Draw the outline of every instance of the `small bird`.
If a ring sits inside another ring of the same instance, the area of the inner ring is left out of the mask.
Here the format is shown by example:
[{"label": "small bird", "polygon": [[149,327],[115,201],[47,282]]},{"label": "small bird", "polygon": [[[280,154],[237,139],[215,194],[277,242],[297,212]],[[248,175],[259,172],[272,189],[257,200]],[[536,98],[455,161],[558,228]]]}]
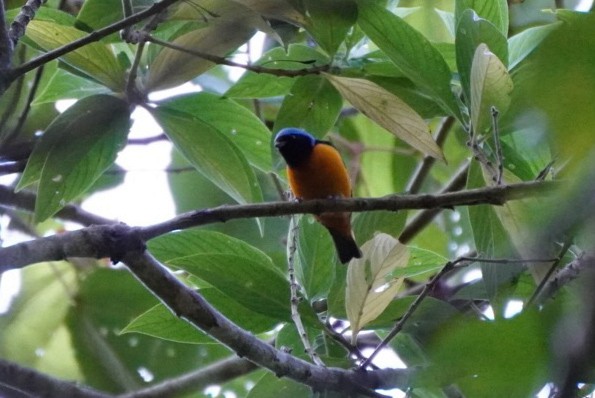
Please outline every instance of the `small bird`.
[{"label": "small bird", "polygon": [[[318,140],[306,131],[296,128],[284,128],[276,135],[274,144],[287,163],[287,174],[290,187],[295,197],[299,200],[321,199],[328,198],[347,198],[352,196],[351,185],[347,170],[338,151],[330,142]],[[317,220],[328,229],[336,247],[339,259],[342,263],[346,263],[353,258],[361,258],[361,253],[355,241],[350,221],[351,213],[344,212],[342,213],[323,213],[316,216]]]}]

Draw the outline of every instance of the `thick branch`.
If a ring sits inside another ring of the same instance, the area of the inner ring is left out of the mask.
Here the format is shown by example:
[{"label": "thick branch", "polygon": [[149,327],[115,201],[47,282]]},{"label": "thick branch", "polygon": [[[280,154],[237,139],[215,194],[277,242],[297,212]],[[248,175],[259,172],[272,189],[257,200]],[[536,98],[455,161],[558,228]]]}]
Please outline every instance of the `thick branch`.
[{"label": "thick branch", "polygon": [[[315,391],[330,390],[354,393],[375,397],[382,396],[371,390],[378,388],[397,387],[405,388],[409,383],[410,369],[396,369],[366,372],[316,366],[277,349],[240,328],[215,310],[206,300],[195,291],[186,286],[157,262],[150,254],[131,251],[124,256],[123,261],[140,281],[178,315],[235,351],[238,355],[274,372],[279,377],[287,377],[312,387]],[[384,384],[390,380],[391,386]],[[386,377],[389,373],[392,377]]]},{"label": "thick branch", "polygon": [[323,212],[358,212],[384,210],[390,211],[420,209],[435,209],[484,204],[502,205],[508,201],[541,195],[554,190],[557,184],[550,182],[528,182],[518,184],[474,189],[440,194],[402,195],[394,195],[378,198],[326,199],[305,201],[300,203],[290,202],[272,202],[259,204],[241,205],[228,205],[186,213],[168,221],[141,229],[141,235],[147,240],[174,230],[188,228],[216,222],[224,222],[232,219],[243,218],[282,216],[301,213],[319,214]]},{"label": "thick branch", "polygon": [[42,397],[61,397],[84,398],[107,398],[111,395],[106,395],[81,386],[75,383],[63,381],[22,366],[0,359],[0,385],[4,385],[12,387],[21,392],[27,393],[27,396]]},{"label": "thick branch", "polygon": [[343,212],[347,211],[356,212],[382,210],[449,208],[456,206],[486,204],[502,204],[509,200],[520,199],[543,194],[554,190],[557,184],[552,182],[531,182],[505,186],[499,186],[433,195],[426,194],[422,195],[389,196],[384,198],[326,199],[301,202],[275,202],[245,205],[225,206],[186,213],[166,222],[147,227],[133,228],[121,224],[99,225],[23,243],[0,249],[0,273],[10,269],[19,268],[36,262],[61,260],[71,257],[91,257],[96,258],[109,257],[113,260],[120,260],[123,254],[132,248],[141,246],[142,242],[172,231],[239,218],[269,217],[302,213]]}]

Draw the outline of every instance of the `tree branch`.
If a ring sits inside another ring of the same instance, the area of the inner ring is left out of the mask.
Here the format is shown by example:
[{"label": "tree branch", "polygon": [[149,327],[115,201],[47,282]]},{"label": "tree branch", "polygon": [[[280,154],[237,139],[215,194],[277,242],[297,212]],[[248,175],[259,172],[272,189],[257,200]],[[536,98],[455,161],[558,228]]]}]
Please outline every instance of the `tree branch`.
[{"label": "tree branch", "polygon": [[[18,193],[14,193],[14,188],[0,185],[0,204],[6,207],[29,211],[29,212],[33,212],[35,207],[36,195],[27,191],[22,191]],[[114,224],[116,221],[101,217],[92,213],[86,211],[77,206],[68,204],[56,214],[57,218],[78,223],[86,226],[90,225],[109,224]]]},{"label": "tree branch", "polygon": [[427,209],[486,204],[502,204],[510,200],[521,199],[553,191],[559,184],[550,182],[530,182],[512,185],[490,187],[433,195],[409,195],[378,198],[326,199],[299,202],[274,202],[244,205],[228,205],[186,213],[165,222],[146,227],[133,228],[122,224],[96,225],[78,230],[18,244],[0,249],[0,273],[10,269],[19,268],[36,262],[64,260],[70,257],[86,257],[101,258],[108,257],[115,261],[119,260],[132,247],[141,247],[144,241],[172,231],[240,218],[269,217],[305,213],[319,214],[323,212],[358,212],[380,210]]},{"label": "tree branch", "polygon": [[0,385],[5,385],[19,391],[27,393],[27,396],[42,397],[61,397],[84,398],[107,398],[112,396],[95,391],[72,382],[69,382],[55,378],[26,367],[0,359]]},{"label": "tree branch", "polygon": [[[391,379],[391,387],[407,387],[412,369],[395,369],[365,372],[335,368],[328,368],[317,366],[277,349],[240,328],[214,309],[201,295],[186,286],[153,258],[149,253],[136,251],[130,251],[124,256],[123,261],[137,278],[178,316],[187,320],[192,324],[230,348],[239,355],[273,372],[279,377],[286,377],[309,386],[316,391],[332,390],[351,394],[355,393],[371,397],[383,397],[372,389],[389,387],[385,383]],[[389,372],[393,377],[385,377]]]},{"label": "tree branch", "polygon": [[120,395],[117,398],[156,398],[176,396],[201,390],[210,385],[216,384],[220,384],[244,375],[258,369],[256,365],[247,359],[235,357],[229,357],[198,370],[147,388],[133,392]]},{"label": "tree branch", "polygon": [[392,195],[379,198],[323,199],[306,201],[298,203],[292,202],[273,202],[244,205],[228,205],[185,213],[168,221],[148,227],[141,228],[141,235],[147,240],[174,230],[189,228],[216,222],[224,222],[232,219],[280,216],[303,213],[319,214],[323,212],[358,212],[384,210],[395,211],[399,210],[451,208],[457,206],[464,206],[486,204],[501,205],[510,200],[520,199],[540,195],[554,190],[557,184],[552,181],[546,182],[528,182],[504,186],[487,187],[462,191],[439,194],[404,195]]},{"label": "tree branch", "polygon": [[[5,76],[8,70],[10,70],[12,54],[14,49],[8,33],[8,29],[6,23],[5,8],[4,1],[0,0],[0,76]],[[0,81],[0,92],[4,92],[8,84],[4,77]]]},{"label": "tree branch", "polygon": [[11,24],[10,28],[8,32],[9,37],[15,47],[18,41],[25,33],[26,27],[29,23],[32,20],[44,1],[40,0],[27,0],[26,4],[22,6],[19,13]]},{"label": "tree branch", "polygon": [[160,12],[179,0],[162,0],[143,11],[139,12],[110,25],[91,33],[83,38],[76,40],[56,49],[43,54],[36,58],[19,66],[11,71],[9,75],[9,81],[13,81],[15,78],[57,58],[90,43],[97,41],[128,26],[132,25]]}]

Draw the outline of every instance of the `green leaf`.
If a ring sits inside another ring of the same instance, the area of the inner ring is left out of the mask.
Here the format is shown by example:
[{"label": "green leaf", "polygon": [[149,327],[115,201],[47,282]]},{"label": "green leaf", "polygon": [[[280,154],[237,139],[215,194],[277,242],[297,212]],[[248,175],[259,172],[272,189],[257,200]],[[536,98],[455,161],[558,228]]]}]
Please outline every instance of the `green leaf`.
[{"label": "green leaf", "polygon": [[554,30],[558,29],[560,22],[550,24],[527,29],[513,36],[508,40],[509,56],[509,69],[512,69],[516,66],[537,48],[544,39]]},{"label": "green leaf", "polygon": [[479,0],[456,0],[455,13],[455,18],[458,25],[464,12],[468,9],[474,10],[478,16],[492,23],[504,37],[508,36],[509,23],[508,8],[508,2],[505,0],[495,0],[491,1]]},{"label": "green leaf", "polygon": [[[297,232],[298,234],[297,260],[294,265],[297,279],[304,290],[307,298],[311,301],[326,297],[334,280],[335,270],[335,249],[328,230],[321,225],[309,216],[302,216],[299,221]],[[290,231],[294,231],[293,222],[290,227]]]},{"label": "green leaf", "polygon": [[[165,305],[160,303],[138,316],[125,327],[120,333],[140,333],[159,338],[183,343],[198,344],[212,344],[216,343],[213,339],[183,319],[176,316]],[[268,331],[275,327],[278,321],[249,310],[232,299],[213,288],[203,288],[199,292],[208,302],[220,311],[228,318],[242,328],[256,334]]]},{"label": "green leaf", "polygon": [[365,115],[416,149],[429,156],[444,160],[442,152],[429,133],[428,127],[421,117],[403,101],[375,83],[364,79],[342,77],[325,74],[326,78],[338,89],[342,96]]},{"label": "green leaf", "polygon": [[35,217],[37,221],[42,221],[50,217],[68,202],[75,199],[88,190],[106,169],[110,167],[125,143],[130,123],[129,107],[127,103],[115,97],[107,95],[97,95],[82,99],[56,118],[47,129],[33,150],[17,188],[21,189],[39,180],[38,194],[35,207]]},{"label": "green leaf", "polygon": [[461,120],[461,115],[459,107],[450,86],[451,74],[448,66],[440,54],[425,37],[400,18],[371,1],[365,0],[358,0],[358,24],[370,38],[395,64],[403,73],[417,85],[431,95],[441,106],[443,110]]},{"label": "green leaf", "polygon": [[[509,237],[493,207],[488,205],[468,206],[469,217],[476,249],[479,257],[490,258],[508,258],[514,255],[514,249]],[[482,263],[482,270],[485,286],[496,316],[500,316],[500,310],[499,293],[516,277],[522,268],[517,264],[496,264]],[[474,163],[471,167],[466,188],[476,188],[485,186],[485,181],[480,166]]]},{"label": "green leaf", "polygon": [[[117,22],[123,18],[122,3],[120,0],[86,0],[83,4],[77,16],[77,24],[90,30],[96,30]],[[152,0],[132,0],[131,2],[133,14],[154,4]]]},{"label": "green leaf", "polygon": [[273,131],[276,132],[286,127],[297,127],[305,129],[317,137],[323,137],[334,125],[339,115],[342,105],[342,98],[335,88],[324,78],[320,76],[309,75],[297,78],[289,93],[284,99],[275,121]]},{"label": "green leaf", "polygon": [[[180,47],[221,57],[236,49],[251,38],[255,32],[254,25],[250,23],[251,16],[245,16],[241,13],[236,13],[236,17],[228,16],[219,19],[203,28],[191,31],[175,39],[172,44]],[[163,48],[149,66],[149,71],[145,85],[147,92],[165,89],[177,86],[201,74],[215,66],[212,62],[191,54],[170,48]]]},{"label": "green leaf", "polygon": [[230,298],[247,308],[264,315],[278,319],[285,320],[290,320],[289,297],[289,285],[287,279],[274,265],[269,257],[257,249],[240,240],[219,233],[203,230],[190,230],[166,235],[151,240],[148,244],[150,251],[161,261],[170,266],[184,270],[208,283]]},{"label": "green leaf", "polygon": [[271,373],[266,373],[254,386],[247,395],[247,398],[275,398],[279,397],[290,398],[302,398],[310,396],[310,388],[287,378],[280,378]]},{"label": "green leaf", "polygon": [[481,134],[485,131],[490,128],[492,117],[492,107],[495,107],[501,115],[505,114],[510,104],[513,83],[504,65],[489,49],[486,45],[482,43],[476,49],[471,69],[471,118],[474,134]]},{"label": "green leaf", "polygon": [[407,211],[401,211],[395,212],[391,211],[374,211],[368,212],[358,213],[353,222],[353,227],[356,237],[363,242],[371,240],[376,233],[380,232],[385,233],[394,237],[398,237],[402,231],[407,217]]},{"label": "green leaf", "polygon": [[[57,331],[63,326],[65,317],[70,307],[68,293],[63,287],[67,286],[74,293],[78,289],[73,265],[66,262],[46,262],[24,268],[22,272],[22,287],[6,312],[0,316],[0,355],[5,359],[17,362],[30,367],[37,367],[43,359],[38,353],[42,350],[46,351],[57,337]],[[62,352],[65,361],[67,356],[67,352]]]},{"label": "green leaf", "polygon": [[[295,78],[281,76],[265,73],[258,73],[247,71],[225,94],[225,96],[239,98],[261,98],[287,95],[294,84]],[[330,59],[314,48],[299,44],[291,44],[286,51],[281,47],[274,48],[266,52],[262,56],[254,65],[272,69],[297,70],[328,64]]]},{"label": "green leaf", "polygon": [[186,113],[216,129],[223,135],[227,136],[242,153],[251,164],[265,172],[271,171],[272,163],[272,157],[270,144],[271,136],[270,131],[254,113],[230,99],[204,92],[199,93],[177,96],[172,99],[164,101],[159,105]]},{"label": "green leaf", "polygon": [[349,30],[354,24],[357,18],[357,8],[354,0],[305,0],[306,11],[306,23],[304,27],[314,38],[319,45],[331,56],[336,53],[340,45],[344,40]]},{"label": "green leaf", "polygon": [[400,277],[409,278],[418,276],[426,273],[438,271],[438,270],[442,269],[449,260],[445,257],[432,251],[417,247],[413,247],[409,246],[409,261],[405,267],[395,269],[390,275],[395,278]]},{"label": "green leaf", "polygon": [[62,99],[81,99],[88,96],[99,94],[105,94],[109,93],[109,89],[88,79],[77,76],[67,72],[62,69],[57,69],[44,89],[33,101],[32,105],[37,105],[47,103],[52,103]]},{"label": "green leaf", "polygon": [[[77,69],[109,88],[115,92],[119,92],[124,89],[125,81],[125,74],[112,51],[107,45],[100,43],[90,43],[66,54],[59,58],[69,65]],[[34,20],[29,23],[26,33],[29,38],[46,51],[50,51],[81,38],[87,36],[87,33],[68,26],[61,25],[51,22],[38,20]]]},{"label": "green leaf", "polygon": [[349,265],[346,283],[346,294],[345,299],[347,316],[352,330],[352,344],[356,341],[357,335],[367,324],[377,318],[386,308],[390,303],[403,283],[404,278],[391,278],[390,274],[395,268],[406,266],[409,255],[407,247],[401,244],[395,239],[385,234],[377,234],[372,240],[367,242],[361,247],[363,258],[352,260]]},{"label": "green leaf", "polygon": [[549,351],[552,325],[548,325],[543,315],[535,312],[525,313],[512,319],[504,319],[492,322],[464,319],[457,319],[447,326],[442,328],[435,338],[430,349],[430,360],[436,365],[427,369],[423,385],[445,385],[457,384],[464,396],[475,397],[499,397],[506,396],[523,397],[534,396],[547,381],[547,365],[551,360]]},{"label": "green leaf", "polygon": [[224,134],[206,120],[185,111],[175,108],[175,101],[173,106],[168,104],[162,105],[152,110],[153,115],[176,147],[196,169],[239,203],[257,202],[262,201],[262,193],[256,177],[245,156],[228,136]]},{"label": "green leaf", "polygon": [[489,22],[479,17],[471,10],[466,10],[461,17],[457,28],[455,48],[456,52],[456,61],[463,89],[468,101],[470,100],[470,91],[471,69],[472,62],[476,49],[481,43],[485,43],[505,66],[508,62],[508,45],[505,36],[493,25]]}]

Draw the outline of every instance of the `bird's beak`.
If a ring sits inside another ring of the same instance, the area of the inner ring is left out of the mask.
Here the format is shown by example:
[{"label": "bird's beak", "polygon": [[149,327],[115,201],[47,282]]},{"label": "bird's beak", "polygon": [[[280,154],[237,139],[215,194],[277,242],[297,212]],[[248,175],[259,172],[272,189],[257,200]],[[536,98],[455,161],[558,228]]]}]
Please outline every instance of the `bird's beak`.
[{"label": "bird's beak", "polygon": [[279,141],[275,141],[274,146],[278,149],[279,149],[285,146],[287,142],[288,141],[284,141],[278,140]]}]

